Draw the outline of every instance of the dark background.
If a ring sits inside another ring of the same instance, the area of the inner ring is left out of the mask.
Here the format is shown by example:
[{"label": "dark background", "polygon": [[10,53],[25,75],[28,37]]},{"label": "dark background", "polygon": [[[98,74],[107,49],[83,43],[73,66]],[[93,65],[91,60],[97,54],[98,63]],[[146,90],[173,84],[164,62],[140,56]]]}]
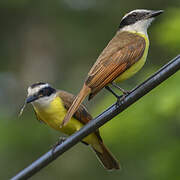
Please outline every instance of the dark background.
[{"label": "dark background", "polygon": [[[23,103],[26,95],[28,86],[38,81],[48,82],[57,88],[65,90],[74,94],[78,93],[89,70],[102,50],[115,33],[119,25],[120,20],[124,14],[134,9],[143,8],[157,10],[162,9],[166,12],[158,17],[149,29],[150,48],[147,62],[142,70],[132,78],[121,84],[123,88],[130,90],[148,77],[180,52],[180,0],[153,0],[149,1],[137,0],[133,1],[91,0],[39,0],[35,1],[25,0],[0,0],[0,135],[0,179],[8,179],[24,168],[50,149],[61,134],[41,123],[36,120],[31,106],[29,105],[20,119],[17,118],[18,111]],[[67,180],[74,179],[102,179],[107,180],[111,179],[136,180],[144,179],[148,180],[180,180],[180,174],[179,168],[180,150],[180,87],[179,83],[180,73],[178,72],[157,88],[101,128],[101,133],[106,144],[121,163],[122,167],[121,171],[108,172],[104,170],[90,149],[80,143],[64,154],[59,158],[34,176],[34,180],[41,179],[50,180],[63,179]],[[92,101],[87,104],[90,112],[95,116],[116,101],[114,97],[104,89]]]}]

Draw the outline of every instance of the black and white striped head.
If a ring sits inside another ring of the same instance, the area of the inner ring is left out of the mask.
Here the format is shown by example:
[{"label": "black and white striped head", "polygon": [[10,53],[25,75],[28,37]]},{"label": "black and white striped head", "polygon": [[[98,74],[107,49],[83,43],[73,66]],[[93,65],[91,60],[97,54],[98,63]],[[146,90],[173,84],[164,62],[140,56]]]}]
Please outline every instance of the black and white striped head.
[{"label": "black and white striped head", "polygon": [[52,88],[48,83],[47,83],[40,82],[36,83],[28,87],[28,95],[26,101],[26,103],[31,103],[36,102],[40,104],[42,104],[49,103],[53,98],[54,100],[54,98],[56,94],[56,89]]},{"label": "black and white striped head", "polygon": [[154,11],[156,10],[136,9],[138,10],[134,10],[126,14],[122,19],[119,26],[119,30],[126,31],[134,31],[139,32],[145,34],[146,34],[147,30],[147,29],[151,23],[155,18],[157,16],[164,12],[162,11],[164,10],[160,10]]}]

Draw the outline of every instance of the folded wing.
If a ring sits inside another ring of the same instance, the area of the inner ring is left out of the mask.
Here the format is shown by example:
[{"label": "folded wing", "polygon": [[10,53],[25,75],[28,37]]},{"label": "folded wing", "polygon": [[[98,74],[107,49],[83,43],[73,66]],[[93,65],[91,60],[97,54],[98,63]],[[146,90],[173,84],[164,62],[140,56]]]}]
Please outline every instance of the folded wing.
[{"label": "folded wing", "polygon": [[101,54],[98,59],[94,65],[91,69],[85,82],[86,85],[91,88],[91,93],[89,97],[90,100],[91,98],[104,87],[114,80],[124,72],[141,58],[144,52],[146,43],[143,37],[139,36],[139,35],[127,32],[122,32],[118,34],[109,42],[109,44],[108,45]]}]

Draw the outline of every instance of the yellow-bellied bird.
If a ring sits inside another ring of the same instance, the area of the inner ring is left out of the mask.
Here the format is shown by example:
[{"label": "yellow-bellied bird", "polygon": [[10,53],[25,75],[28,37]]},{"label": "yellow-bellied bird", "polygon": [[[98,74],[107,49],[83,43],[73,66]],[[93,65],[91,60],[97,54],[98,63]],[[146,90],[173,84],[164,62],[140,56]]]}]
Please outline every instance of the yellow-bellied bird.
[{"label": "yellow-bellied bird", "polygon": [[[55,89],[48,84],[49,83],[45,83],[39,82],[41,83],[36,83],[32,85],[28,88],[28,95],[25,104],[30,103],[32,104],[38,120],[42,121],[51,127],[58,131],[60,131],[68,135],[70,135],[77,131],[87,123],[92,120],[92,116],[91,116],[83,105],[80,105],[78,109],[74,115],[67,124],[66,126],[62,127],[60,127],[65,116],[68,110],[74,99],[73,95],[64,91],[59,90]],[[119,169],[119,163],[105,146],[98,130],[95,131],[95,132],[89,135],[82,140],[83,143],[90,145],[97,155],[99,159],[102,163],[106,169],[110,170],[115,169]]]},{"label": "yellow-bellied bird", "polygon": [[[89,100],[97,94],[101,89],[105,87],[110,90],[107,85],[111,84],[117,87],[114,83],[124,81],[132,76],[142,68],[146,60],[147,54],[148,54],[149,42],[147,31],[147,29],[156,16],[160,15],[164,11],[160,10],[156,11],[152,10],[137,9],[139,10],[134,10],[125,15],[122,19],[118,30],[116,34],[106,47],[102,52],[95,63],[90,70],[82,88],[76,98],[73,102],[66,115],[62,125],[65,125],[77,110],[80,105],[85,98],[85,97],[89,95]],[[125,93],[120,87],[118,88]]]}]

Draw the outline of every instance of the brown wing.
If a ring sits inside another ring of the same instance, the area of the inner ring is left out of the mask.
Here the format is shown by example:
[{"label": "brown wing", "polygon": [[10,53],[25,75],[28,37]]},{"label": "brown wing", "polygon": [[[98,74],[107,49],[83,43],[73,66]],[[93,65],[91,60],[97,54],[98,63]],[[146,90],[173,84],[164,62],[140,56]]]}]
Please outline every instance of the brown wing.
[{"label": "brown wing", "polygon": [[93,96],[104,87],[108,84],[114,80],[125,71],[141,58],[145,49],[145,42],[144,38],[138,35],[132,33],[126,32],[118,32],[115,37],[111,40],[107,46],[103,51],[92,68],[91,69],[85,82],[87,86],[91,88],[91,96]]},{"label": "brown wing", "polygon": [[[91,120],[93,119],[91,115],[88,112],[84,105],[81,104],[80,106],[73,116],[75,118],[81,122],[81,123],[86,124]],[[62,100],[66,109],[68,110],[70,107],[75,98],[75,96],[70,93],[67,93],[69,92],[59,90],[57,93],[57,94]],[[102,141],[102,139],[100,135],[99,130],[96,130],[95,133],[99,139],[100,140]]]},{"label": "brown wing", "polygon": [[[92,117],[88,112],[84,105],[81,105],[74,115],[72,116],[75,118],[81,122],[81,123],[85,124],[89,122],[92,118]],[[66,109],[68,110],[70,107],[75,98],[75,96],[67,92],[63,91],[58,91],[58,95],[62,100]]]}]

